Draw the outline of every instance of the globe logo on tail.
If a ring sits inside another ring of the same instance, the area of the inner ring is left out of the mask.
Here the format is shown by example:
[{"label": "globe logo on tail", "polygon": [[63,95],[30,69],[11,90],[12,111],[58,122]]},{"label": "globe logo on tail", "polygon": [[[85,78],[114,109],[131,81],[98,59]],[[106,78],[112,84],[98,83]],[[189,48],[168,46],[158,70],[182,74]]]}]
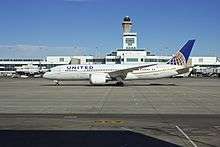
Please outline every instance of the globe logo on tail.
[{"label": "globe logo on tail", "polygon": [[181,52],[178,52],[169,62],[169,64],[176,65],[186,65],[186,60],[184,56]]}]

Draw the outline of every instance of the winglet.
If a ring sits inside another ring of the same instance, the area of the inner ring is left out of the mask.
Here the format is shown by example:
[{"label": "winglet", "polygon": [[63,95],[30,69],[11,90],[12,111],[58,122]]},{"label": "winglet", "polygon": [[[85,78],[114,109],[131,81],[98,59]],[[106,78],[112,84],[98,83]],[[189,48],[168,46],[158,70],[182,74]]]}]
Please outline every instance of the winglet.
[{"label": "winglet", "polygon": [[170,59],[167,63],[167,64],[180,65],[186,65],[192,49],[194,44],[195,40],[189,40],[175,55],[175,56]]}]

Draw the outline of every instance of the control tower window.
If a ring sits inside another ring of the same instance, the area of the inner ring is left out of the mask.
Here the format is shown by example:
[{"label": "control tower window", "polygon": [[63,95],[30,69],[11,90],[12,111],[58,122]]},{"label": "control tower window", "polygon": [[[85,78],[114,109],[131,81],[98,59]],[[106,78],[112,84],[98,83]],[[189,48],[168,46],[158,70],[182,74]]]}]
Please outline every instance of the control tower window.
[{"label": "control tower window", "polygon": [[134,44],[134,38],[126,38],[126,42],[129,46],[133,46],[131,45]]}]

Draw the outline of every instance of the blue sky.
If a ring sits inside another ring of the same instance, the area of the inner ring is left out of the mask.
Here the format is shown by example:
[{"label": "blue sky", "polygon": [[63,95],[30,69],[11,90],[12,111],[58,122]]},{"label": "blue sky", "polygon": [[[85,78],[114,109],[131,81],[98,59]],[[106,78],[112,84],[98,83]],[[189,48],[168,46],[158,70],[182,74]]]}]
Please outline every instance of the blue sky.
[{"label": "blue sky", "polygon": [[220,56],[220,0],[0,0],[0,44],[1,58],[11,58],[44,57],[48,55],[66,55],[93,54],[103,55],[112,51],[122,46],[121,36],[122,32],[121,23],[124,16],[130,16],[134,23],[133,30],[138,33],[139,40],[138,45],[141,48],[148,48],[152,53],[168,55],[173,53],[178,49],[189,39],[196,38],[196,43],[192,53],[195,56]]}]

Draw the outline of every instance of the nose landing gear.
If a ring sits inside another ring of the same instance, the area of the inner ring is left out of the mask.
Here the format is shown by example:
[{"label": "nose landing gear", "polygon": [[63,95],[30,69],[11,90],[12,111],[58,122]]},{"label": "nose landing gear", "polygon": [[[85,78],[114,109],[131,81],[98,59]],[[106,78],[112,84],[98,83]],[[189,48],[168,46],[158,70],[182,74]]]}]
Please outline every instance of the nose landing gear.
[{"label": "nose landing gear", "polygon": [[56,86],[59,86],[60,85],[60,81],[56,80],[54,80]]}]

